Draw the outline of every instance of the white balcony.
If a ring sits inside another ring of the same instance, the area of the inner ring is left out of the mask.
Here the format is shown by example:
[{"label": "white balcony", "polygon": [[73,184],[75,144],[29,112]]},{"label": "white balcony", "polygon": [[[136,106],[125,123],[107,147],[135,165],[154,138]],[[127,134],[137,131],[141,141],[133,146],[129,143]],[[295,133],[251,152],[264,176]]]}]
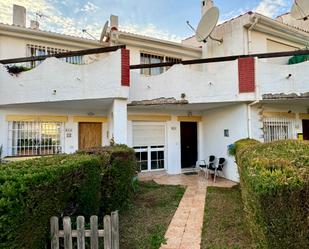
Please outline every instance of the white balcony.
[{"label": "white balcony", "polygon": [[99,100],[119,98],[128,98],[129,91],[127,87],[121,85],[122,72],[121,67],[121,50],[104,55],[104,58],[87,65],[74,65],[67,63],[55,58],[51,58],[47,59],[35,68],[29,71],[24,72],[16,76],[10,75],[4,66],[0,66],[0,105],[4,106],[13,104],[40,103],[45,103],[81,100]]}]

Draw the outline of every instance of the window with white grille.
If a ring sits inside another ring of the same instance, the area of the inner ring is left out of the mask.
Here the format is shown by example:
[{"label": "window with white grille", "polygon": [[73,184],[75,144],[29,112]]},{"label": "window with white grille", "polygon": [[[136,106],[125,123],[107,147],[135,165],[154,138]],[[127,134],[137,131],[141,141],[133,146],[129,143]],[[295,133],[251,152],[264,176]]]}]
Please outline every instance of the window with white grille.
[{"label": "window with white grille", "polygon": [[19,121],[9,121],[8,146],[9,144],[8,151],[10,156],[25,156],[48,155],[59,154],[63,153],[64,135],[64,124],[60,122],[41,122]]},{"label": "window with white grille", "polygon": [[[28,57],[39,56],[54,54],[60,53],[69,52],[69,50],[42,46],[37,45],[27,44],[27,55]],[[73,64],[83,64],[83,57],[81,56],[74,56],[72,57],[62,58],[63,61]],[[32,61],[34,62],[30,62],[30,64],[28,66],[32,68],[36,66],[42,62],[40,61]]]},{"label": "window with white grille", "polygon": [[269,118],[264,118],[263,124],[264,128],[264,141],[267,142],[275,141],[280,140],[295,139],[295,133],[294,129],[295,125],[295,121],[292,119],[281,117],[271,117]]}]

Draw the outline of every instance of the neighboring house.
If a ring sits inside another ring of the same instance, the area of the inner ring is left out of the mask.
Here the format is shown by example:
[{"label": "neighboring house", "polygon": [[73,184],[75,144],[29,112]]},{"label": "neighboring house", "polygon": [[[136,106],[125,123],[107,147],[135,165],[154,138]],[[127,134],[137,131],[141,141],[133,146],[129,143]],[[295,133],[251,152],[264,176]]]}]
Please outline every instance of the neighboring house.
[{"label": "neighboring house", "polygon": [[[229,159],[224,174],[229,179],[238,181],[237,169],[232,158],[227,155],[227,146],[240,138],[250,137],[263,141],[283,139],[309,138],[309,86],[306,80],[309,76],[308,63],[287,65],[288,58],[262,60],[250,58],[233,61],[190,66],[176,65],[171,68],[160,68],[131,70],[129,75],[128,65],[154,63],[233,55],[295,50],[307,47],[309,42],[309,34],[305,28],[298,28],[281,21],[271,19],[259,14],[250,12],[219,25],[213,31],[213,37],[223,38],[223,44],[211,40],[206,44],[197,44],[193,37],[179,43],[118,31],[118,19],[112,16],[110,28],[110,40],[106,43],[42,31],[36,28],[32,29],[14,25],[0,24],[0,59],[52,53],[50,51],[67,51],[125,44],[126,48],[108,54],[78,58],[71,58],[65,61],[52,58],[40,63],[28,65],[37,67],[16,77],[8,74],[4,68],[0,68],[0,142],[3,146],[3,156],[27,156],[66,153],[72,153],[79,149],[93,146],[108,145],[112,139],[117,143],[127,144],[135,149],[142,171],[152,171],[165,170],[170,174],[178,174],[193,167],[196,161],[205,159],[211,154]],[[212,1],[202,1],[202,13],[212,5]]]}]

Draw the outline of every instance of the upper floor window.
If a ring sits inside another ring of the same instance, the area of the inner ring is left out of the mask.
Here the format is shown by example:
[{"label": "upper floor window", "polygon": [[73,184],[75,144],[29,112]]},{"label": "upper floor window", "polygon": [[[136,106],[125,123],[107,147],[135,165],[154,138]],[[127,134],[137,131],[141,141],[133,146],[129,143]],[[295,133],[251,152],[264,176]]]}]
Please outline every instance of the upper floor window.
[{"label": "upper floor window", "polygon": [[[182,59],[171,57],[166,57],[159,55],[155,55],[146,53],[142,53],[140,54],[141,64],[151,64],[167,62],[180,62],[181,60]],[[163,73],[164,72],[164,68],[162,67],[158,67],[156,68],[149,68],[141,69],[141,74],[149,76],[154,75],[158,75]],[[167,70],[171,67],[166,67],[166,71]]]},{"label": "upper floor window", "polygon": [[[29,57],[38,56],[42,56],[47,55],[60,53],[69,52],[69,50],[42,46],[37,45],[27,44],[27,56]],[[74,56],[72,57],[62,58],[61,60],[65,61],[69,63],[76,64],[83,64],[83,57],[81,56]],[[40,61],[33,61],[32,63],[31,61],[29,67],[33,68],[34,67],[41,63]]]},{"label": "upper floor window", "polygon": [[[154,55],[143,53],[141,53],[141,64],[148,64],[161,63],[164,61],[164,57],[162,56]],[[161,67],[157,67],[159,68],[149,68],[141,69],[141,74],[148,75],[148,76],[153,75],[157,75],[163,73],[163,68]]]}]

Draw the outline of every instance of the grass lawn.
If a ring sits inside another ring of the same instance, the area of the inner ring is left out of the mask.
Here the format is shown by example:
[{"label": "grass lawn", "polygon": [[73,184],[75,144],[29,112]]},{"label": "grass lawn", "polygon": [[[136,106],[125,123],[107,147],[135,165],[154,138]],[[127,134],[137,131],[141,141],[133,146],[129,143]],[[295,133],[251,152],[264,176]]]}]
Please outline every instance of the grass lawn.
[{"label": "grass lawn", "polygon": [[164,235],[173,216],[184,193],[185,188],[180,186],[168,186],[158,185],[153,182],[148,182],[146,183],[140,183],[135,198],[134,204],[129,210],[125,211],[120,214],[120,248],[131,249],[158,249],[164,240]]},{"label": "grass lawn", "polygon": [[243,206],[239,186],[231,188],[222,188],[208,187],[206,200],[204,222],[203,228],[201,249],[233,249],[254,248],[249,232],[245,225]]}]

